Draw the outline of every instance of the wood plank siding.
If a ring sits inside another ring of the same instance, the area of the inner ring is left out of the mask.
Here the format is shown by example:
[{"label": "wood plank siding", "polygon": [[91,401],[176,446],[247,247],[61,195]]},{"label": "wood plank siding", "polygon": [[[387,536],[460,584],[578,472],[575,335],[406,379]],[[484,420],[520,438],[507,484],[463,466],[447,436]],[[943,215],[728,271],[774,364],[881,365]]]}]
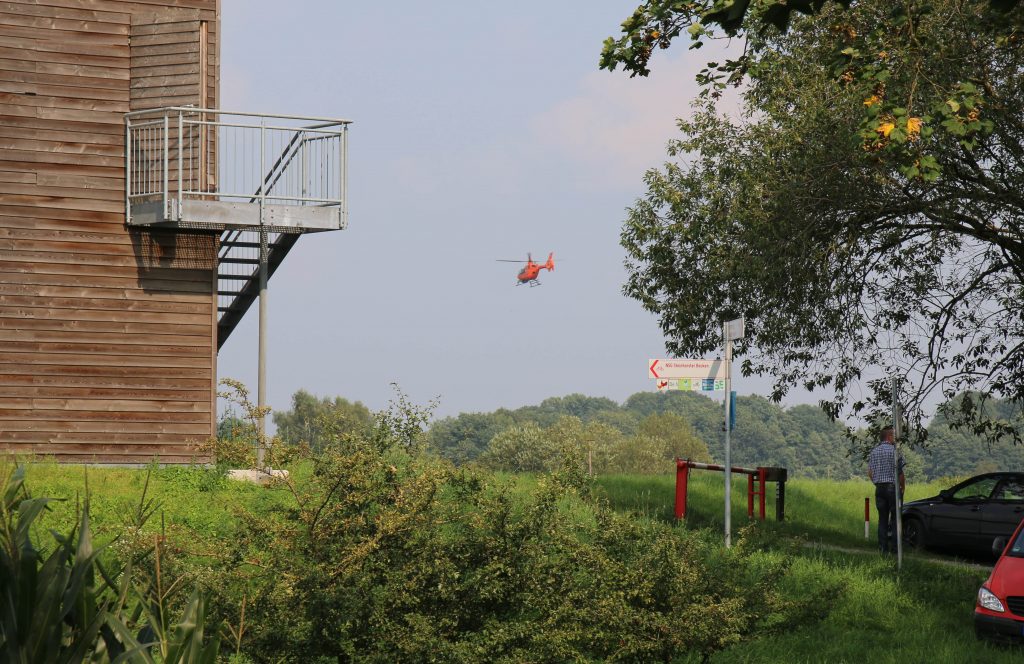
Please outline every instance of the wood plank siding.
[{"label": "wood plank siding", "polygon": [[92,463],[148,463],[158,456],[164,464],[197,461],[194,445],[214,435],[216,423],[216,234],[129,230],[125,224],[125,112],[187,103],[216,108],[219,92],[219,0],[13,0],[0,3],[0,453],[53,456],[62,461]]}]

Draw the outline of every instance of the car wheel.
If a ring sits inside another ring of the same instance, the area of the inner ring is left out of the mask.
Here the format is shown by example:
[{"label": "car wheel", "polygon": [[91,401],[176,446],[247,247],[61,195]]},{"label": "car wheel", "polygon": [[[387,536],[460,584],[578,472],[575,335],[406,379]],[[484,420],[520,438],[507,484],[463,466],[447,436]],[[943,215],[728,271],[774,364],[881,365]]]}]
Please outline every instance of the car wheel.
[{"label": "car wheel", "polygon": [[920,551],[924,549],[926,545],[926,535],[923,523],[919,518],[913,517],[907,519],[903,526],[903,536],[904,544],[909,550]]}]

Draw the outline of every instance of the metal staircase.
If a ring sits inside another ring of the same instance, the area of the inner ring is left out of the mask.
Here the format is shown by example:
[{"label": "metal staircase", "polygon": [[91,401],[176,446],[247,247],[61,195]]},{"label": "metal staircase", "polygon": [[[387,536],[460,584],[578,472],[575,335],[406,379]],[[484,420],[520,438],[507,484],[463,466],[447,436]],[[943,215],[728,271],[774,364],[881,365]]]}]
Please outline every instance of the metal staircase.
[{"label": "metal staircase", "polygon": [[[217,289],[218,315],[217,345],[219,350],[252,304],[258,298],[260,289],[259,271],[260,235],[258,230],[231,230],[222,232],[218,257]],[[295,233],[270,233],[268,238],[267,249],[268,280],[272,276],[290,250],[297,242],[300,235]]]},{"label": "metal staircase", "polygon": [[261,246],[269,280],[302,233],[344,229],[347,219],[347,120],[242,113],[191,107],[173,107],[126,113],[126,215],[129,225],[220,232],[217,275],[218,350],[260,294]]}]

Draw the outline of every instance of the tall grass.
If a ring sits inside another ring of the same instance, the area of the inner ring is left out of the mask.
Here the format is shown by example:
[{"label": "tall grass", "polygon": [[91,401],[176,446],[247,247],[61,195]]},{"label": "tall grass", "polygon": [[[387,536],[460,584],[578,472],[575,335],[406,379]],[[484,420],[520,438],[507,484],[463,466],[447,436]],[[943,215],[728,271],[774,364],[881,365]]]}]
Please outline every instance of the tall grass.
[{"label": "tall grass", "polygon": [[[712,662],[902,662],[1018,662],[1022,652],[974,640],[972,615],[975,593],[988,572],[975,566],[938,563],[929,556],[906,554],[902,571],[896,571],[895,560],[876,554],[873,505],[870,539],[864,540],[864,498],[874,493],[868,481],[795,480],[786,483],[785,522],[775,522],[775,484],[768,484],[767,520],[754,524],[758,545],[783,552],[791,558],[792,574],[784,586],[793,599],[839,582],[840,591],[830,600],[828,619],[808,625],[793,624],[773,635],[737,645],[712,657]],[[257,511],[287,502],[282,490],[229,481],[212,469],[194,468],[150,469],[150,495],[160,502],[166,527],[192,532],[198,539],[231,537],[240,509]],[[33,494],[67,498],[47,515],[45,526],[59,529],[74,522],[76,498],[83,496],[89,482],[95,531],[109,538],[123,525],[125,512],[138,503],[147,469],[88,468],[34,462],[27,467],[27,483]],[[616,508],[647,519],[673,523],[674,473],[661,476],[610,476],[597,478],[595,488]],[[720,537],[722,527],[723,475],[715,472],[693,471],[690,476],[687,521],[677,527],[706,530],[709,537]],[[735,535],[748,524],[745,476],[737,476],[732,487],[732,522]],[[908,486],[907,500],[933,495],[950,483]],[[506,478],[517,491],[535,491],[538,480],[529,475]],[[150,526],[161,527],[159,514]]]},{"label": "tall grass", "polygon": [[[832,599],[827,620],[809,625],[793,625],[782,633],[735,646],[714,656],[711,662],[821,662],[878,663],[899,662],[982,663],[1019,662],[1024,652],[975,640],[972,619],[975,594],[989,572],[983,567],[929,555],[906,554],[900,571],[893,558],[877,555],[876,514],[872,503],[869,539],[864,538],[864,497],[873,498],[873,486],[867,481],[794,480],[786,483],[785,522],[775,522],[775,486],[769,483],[766,521],[754,525],[776,543],[797,541],[801,546],[787,548],[792,558],[792,575],[787,581],[787,588],[794,598],[838,579],[843,590]],[[612,505],[645,517],[673,521],[675,477],[608,476],[596,482]],[[722,533],[724,490],[722,473],[692,471],[689,482],[687,520],[679,527],[712,529]],[[731,514],[734,536],[747,524],[746,478],[742,475],[733,481]],[[934,495],[949,483],[908,485],[907,501]]]}]

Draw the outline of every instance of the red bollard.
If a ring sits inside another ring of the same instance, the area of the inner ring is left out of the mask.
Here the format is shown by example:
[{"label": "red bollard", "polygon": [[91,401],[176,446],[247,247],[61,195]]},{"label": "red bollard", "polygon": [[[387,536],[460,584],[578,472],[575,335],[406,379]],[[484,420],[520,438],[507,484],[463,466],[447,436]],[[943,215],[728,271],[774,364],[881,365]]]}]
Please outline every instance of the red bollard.
[{"label": "red bollard", "polygon": [[677,470],[676,485],[675,506],[674,515],[677,520],[684,519],[686,514],[687,484],[688,480],[689,468],[688,460],[677,459]]},{"label": "red bollard", "polygon": [[747,496],[748,519],[753,519],[753,500],[754,486],[753,477],[752,473],[747,475],[748,479]]},{"label": "red bollard", "polygon": [[869,539],[869,533],[870,511],[870,499],[867,497],[865,497],[865,509],[864,513],[865,519],[865,529],[864,533],[865,539]]},{"label": "red bollard", "polygon": [[758,469],[759,484],[760,486],[759,501],[760,521],[765,519],[766,503],[766,476],[767,470],[763,467],[759,467]]}]

